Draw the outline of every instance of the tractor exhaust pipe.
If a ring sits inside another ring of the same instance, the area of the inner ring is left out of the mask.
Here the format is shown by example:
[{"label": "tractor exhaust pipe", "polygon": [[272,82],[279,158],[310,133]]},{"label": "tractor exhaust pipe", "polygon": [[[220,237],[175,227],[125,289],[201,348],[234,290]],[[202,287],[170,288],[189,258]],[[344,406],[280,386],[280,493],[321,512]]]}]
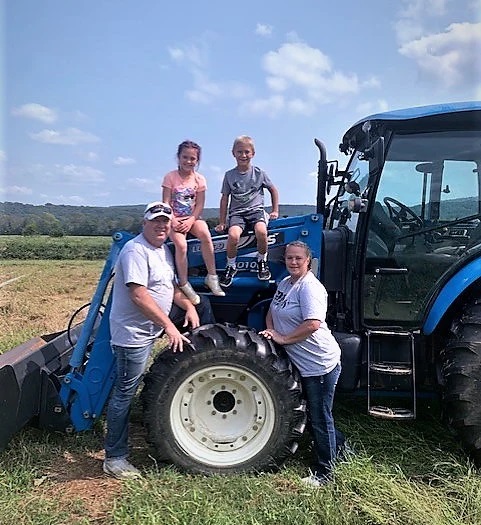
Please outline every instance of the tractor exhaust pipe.
[{"label": "tractor exhaust pipe", "polygon": [[327,161],[327,156],[326,149],[323,143],[315,137],[314,142],[319,150],[318,172],[317,175],[317,188],[316,211],[317,214],[320,214],[324,217],[325,212],[326,188],[328,176]]}]

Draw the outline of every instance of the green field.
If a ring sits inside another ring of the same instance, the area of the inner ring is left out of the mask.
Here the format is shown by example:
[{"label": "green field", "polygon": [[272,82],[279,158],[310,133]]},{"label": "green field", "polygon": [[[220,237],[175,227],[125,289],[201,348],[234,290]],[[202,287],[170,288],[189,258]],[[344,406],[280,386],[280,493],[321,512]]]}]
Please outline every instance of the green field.
[{"label": "green field", "polygon": [[112,241],[111,237],[93,237],[75,236],[53,237],[36,235],[32,236],[8,235],[0,235],[0,258],[5,260],[18,259],[22,260],[43,259],[63,260],[84,259],[92,260],[97,259],[105,259],[109,251]]},{"label": "green field", "polygon": [[[141,409],[137,401],[132,412],[132,461],[144,474],[144,479],[126,483],[105,477],[102,472],[104,421],[100,420],[93,431],[71,435],[52,433],[29,427],[19,432],[0,456],[0,524],[5,525],[77,525],[81,524],[156,525],[438,525],[479,525],[481,521],[481,478],[453,437],[440,423],[438,403],[434,400],[420,401],[418,421],[410,423],[388,422],[367,417],[364,397],[337,396],[335,406],[335,415],[338,425],[354,447],[356,454],[336,467],[334,482],[319,489],[306,488],[300,482],[300,477],[306,475],[310,453],[310,437],[305,433],[297,452],[278,473],[235,476],[190,476],[156,462],[145,440]],[[64,329],[73,312],[91,299],[104,261],[59,260],[49,261],[0,261],[0,283],[10,282],[1,288],[0,305],[0,347],[4,352],[35,335]]]}]

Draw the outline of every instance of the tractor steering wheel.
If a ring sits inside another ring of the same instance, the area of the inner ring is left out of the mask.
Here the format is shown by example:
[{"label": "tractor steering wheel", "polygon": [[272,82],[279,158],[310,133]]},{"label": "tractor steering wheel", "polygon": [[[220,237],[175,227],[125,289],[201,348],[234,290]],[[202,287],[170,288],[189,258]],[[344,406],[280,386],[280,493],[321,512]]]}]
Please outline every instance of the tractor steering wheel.
[{"label": "tractor steering wheel", "polygon": [[[387,208],[390,218],[395,224],[401,228],[408,226],[409,227],[416,226],[421,229],[424,225],[422,219],[410,208],[406,205],[393,198],[389,197],[385,197],[383,200]],[[400,209],[396,209],[395,206],[398,208]]]}]

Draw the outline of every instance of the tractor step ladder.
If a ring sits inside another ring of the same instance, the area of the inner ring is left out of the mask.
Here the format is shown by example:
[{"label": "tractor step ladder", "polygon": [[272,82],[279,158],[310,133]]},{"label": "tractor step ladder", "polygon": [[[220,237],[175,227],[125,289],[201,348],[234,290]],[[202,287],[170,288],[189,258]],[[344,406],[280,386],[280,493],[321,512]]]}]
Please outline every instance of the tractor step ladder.
[{"label": "tractor step ladder", "polygon": [[[380,418],[395,420],[411,420],[416,418],[416,395],[415,356],[414,333],[410,331],[399,331],[378,329],[378,330],[367,330],[367,394],[368,414]],[[375,375],[388,376],[400,378],[404,377],[409,380],[411,401],[409,408],[374,405],[372,403],[372,395],[374,390],[373,381]],[[396,337],[400,344],[407,345],[405,356],[402,360],[396,361],[389,359],[384,360],[382,344],[374,357],[373,339],[381,338],[385,340]]]}]

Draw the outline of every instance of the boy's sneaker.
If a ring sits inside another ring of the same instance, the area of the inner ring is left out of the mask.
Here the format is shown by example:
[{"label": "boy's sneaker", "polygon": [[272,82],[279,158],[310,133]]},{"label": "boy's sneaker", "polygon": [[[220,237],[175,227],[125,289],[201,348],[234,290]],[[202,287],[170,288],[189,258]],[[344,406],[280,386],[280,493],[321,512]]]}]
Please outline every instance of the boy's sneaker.
[{"label": "boy's sneaker", "polygon": [[263,260],[259,260],[257,264],[258,264],[258,270],[257,274],[259,280],[268,280],[271,278],[271,274],[267,261]]},{"label": "boy's sneaker", "polygon": [[179,287],[186,297],[190,300],[193,305],[198,305],[200,302],[200,298],[199,296],[194,290],[189,282],[188,281],[185,285],[179,286]]},{"label": "boy's sneaker", "polygon": [[228,265],[223,276],[221,276],[220,281],[220,285],[223,287],[229,287],[232,283],[233,279],[237,272],[237,268],[232,266]]},{"label": "boy's sneaker", "polygon": [[140,471],[136,468],[124,458],[106,458],[103,463],[103,470],[105,473],[118,479],[137,479],[142,477]]},{"label": "boy's sneaker", "polygon": [[225,296],[225,293],[221,288],[219,284],[219,279],[217,275],[207,275],[205,278],[204,283],[206,287],[208,287],[215,296]]}]

